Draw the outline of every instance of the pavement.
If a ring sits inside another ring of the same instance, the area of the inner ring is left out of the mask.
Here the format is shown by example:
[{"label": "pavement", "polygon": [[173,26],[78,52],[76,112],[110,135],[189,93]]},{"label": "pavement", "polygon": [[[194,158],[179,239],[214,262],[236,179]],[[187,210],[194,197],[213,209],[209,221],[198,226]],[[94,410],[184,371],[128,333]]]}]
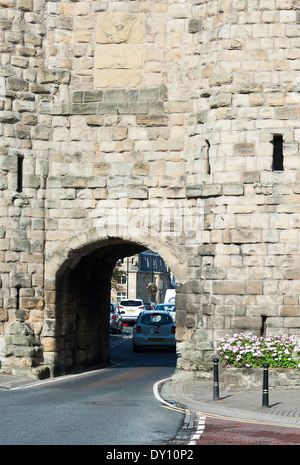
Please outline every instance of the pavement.
[{"label": "pavement", "polygon": [[9,374],[0,374],[0,390],[8,390],[16,388],[19,388],[39,383],[41,381],[37,379],[32,379],[27,377],[17,376]]},{"label": "pavement", "polygon": [[160,386],[160,396],[167,402],[175,407],[187,408],[188,412],[200,416],[215,416],[223,418],[242,420],[292,426],[300,428],[300,389],[269,389],[267,407],[263,405],[263,395],[262,390],[252,391],[242,391],[236,392],[219,390],[219,397],[214,400],[213,381],[173,382],[169,378]]}]

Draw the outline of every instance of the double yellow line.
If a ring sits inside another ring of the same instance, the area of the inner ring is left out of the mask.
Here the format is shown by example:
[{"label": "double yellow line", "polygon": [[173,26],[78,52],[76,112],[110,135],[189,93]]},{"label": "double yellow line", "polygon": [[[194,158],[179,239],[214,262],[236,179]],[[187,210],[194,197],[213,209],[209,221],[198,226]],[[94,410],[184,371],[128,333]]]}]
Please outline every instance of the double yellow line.
[{"label": "double yellow line", "polygon": [[182,413],[190,413],[190,410],[182,408],[176,406],[168,405],[163,404],[162,406],[161,404],[161,407],[169,409],[175,411]]}]

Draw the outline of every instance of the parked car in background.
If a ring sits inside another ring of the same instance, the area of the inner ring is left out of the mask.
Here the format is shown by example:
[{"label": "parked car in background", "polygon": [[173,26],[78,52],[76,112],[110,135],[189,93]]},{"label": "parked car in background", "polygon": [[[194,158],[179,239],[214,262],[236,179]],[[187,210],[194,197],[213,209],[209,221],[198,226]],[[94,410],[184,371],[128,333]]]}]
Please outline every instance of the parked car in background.
[{"label": "parked car in background", "polygon": [[174,304],[162,303],[163,304],[158,304],[155,306],[155,310],[162,310],[169,311],[171,314],[175,322],[176,314],[176,309]]},{"label": "parked car in background", "polygon": [[123,329],[123,321],[121,312],[118,306],[118,305],[111,301],[110,306],[110,331],[116,334],[117,333],[121,333]]},{"label": "parked car in background", "polygon": [[175,350],[176,347],[175,334],[176,327],[172,315],[167,311],[159,311],[155,310],[153,311],[145,311],[141,312],[133,329],[133,350],[136,351],[143,348],[169,348]]},{"label": "parked car in background", "polygon": [[135,323],[141,311],[145,310],[144,302],[140,299],[124,299],[120,301],[119,308],[121,312],[122,310],[122,316],[123,322],[130,323]]}]

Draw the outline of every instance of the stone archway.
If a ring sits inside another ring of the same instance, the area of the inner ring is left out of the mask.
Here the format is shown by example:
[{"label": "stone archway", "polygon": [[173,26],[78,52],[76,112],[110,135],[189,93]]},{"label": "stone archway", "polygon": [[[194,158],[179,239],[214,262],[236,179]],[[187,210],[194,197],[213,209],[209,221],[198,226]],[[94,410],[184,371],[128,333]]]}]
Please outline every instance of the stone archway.
[{"label": "stone archway", "polygon": [[158,237],[147,236],[132,230],[131,234],[119,227],[118,236],[112,234],[109,227],[105,229],[96,228],[79,234],[60,244],[59,248],[49,253],[45,266],[45,305],[44,324],[41,341],[43,349],[44,362],[49,368],[52,376],[60,375],[76,367],[89,366],[97,364],[107,364],[109,360],[109,307],[111,274],[117,260],[140,252],[148,248],[159,254],[164,260],[173,272],[180,293],[180,287],[186,278],[185,262],[184,255],[179,253],[174,245],[169,244]]}]

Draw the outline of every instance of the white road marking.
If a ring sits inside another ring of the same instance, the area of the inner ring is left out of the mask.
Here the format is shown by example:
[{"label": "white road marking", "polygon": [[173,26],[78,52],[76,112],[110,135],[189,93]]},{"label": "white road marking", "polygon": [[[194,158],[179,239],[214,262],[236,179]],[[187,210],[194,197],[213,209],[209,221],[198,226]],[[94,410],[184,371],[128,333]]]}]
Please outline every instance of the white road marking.
[{"label": "white road marking", "polygon": [[196,445],[196,441],[200,439],[201,435],[202,435],[205,428],[205,423],[206,417],[201,415],[196,415],[195,421],[194,423],[196,426],[197,424],[195,433],[193,434],[189,443],[189,445]]}]

